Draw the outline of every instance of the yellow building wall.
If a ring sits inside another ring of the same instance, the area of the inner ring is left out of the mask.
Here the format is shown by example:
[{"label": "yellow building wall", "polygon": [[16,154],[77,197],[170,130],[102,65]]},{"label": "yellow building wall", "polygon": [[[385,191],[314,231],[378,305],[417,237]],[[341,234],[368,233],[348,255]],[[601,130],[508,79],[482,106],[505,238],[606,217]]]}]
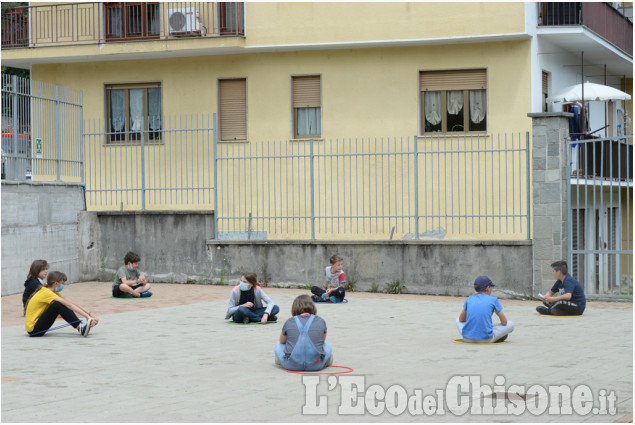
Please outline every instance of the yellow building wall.
[{"label": "yellow building wall", "polygon": [[486,68],[488,83],[488,132],[529,131],[531,122],[526,115],[530,108],[529,41],[484,44],[318,51],[199,57],[164,60],[97,62],[33,65],[32,79],[84,90],[84,119],[104,119],[105,107],[104,84],[157,81],[162,83],[163,111],[164,115],[212,113],[218,110],[218,80],[225,78],[247,78],[248,138],[252,140],[278,140],[292,138],[291,77],[301,75],[321,75],[323,138],[380,135],[419,135],[419,95],[418,86],[419,70]]},{"label": "yellow building wall", "polygon": [[[36,65],[32,71],[32,78],[83,90],[85,131],[102,132],[105,115],[105,84],[161,81],[163,112],[167,121],[176,117],[215,113],[218,108],[218,78],[247,78],[248,144],[231,143],[234,154],[244,148],[252,149],[256,142],[282,143],[287,150],[306,149],[306,142],[292,141],[291,77],[298,75],[321,75],[323,149],[327,149],[331,140],[346,138],[414,137],[419,134],[420,105],[419,72],[425,70],[487,68],[488,96],[488,132],[496,134],[515,133],[515,138],[530,130],[531,121],[526,115],[530,108],[530,41],[436,46],[356,49],[196,57],[171,60],[122,61]],[[420,162],[420,215],[447,215],[458,211],[465,188],[451,190],[452,198],[445,198],[444,184],[460,186],[469,175],[475,189],[494,179],[508,181],[507,173],[525,176],[525,160],[514,157],[514,167],[501,166],[482,156],[466,166],[459,163],[457,157],[428,154],[428,163]],[[377,180],[374,170],[396,170],[399,166],[395,158],[386,156],[373,159],[350,186],[348,195],[330,186],[322,204],[324,215],[338,215],[337,206],[345,204],[349,215],[361,210],[363,216],[414,213],[414,200],[411,196],[404,202],[395,198],[410,181],[411,176],[396,175],[389,181]],[[249,200],[275,186],[295,190],[308,185],[303,170],[309,163],[297,163],[290,177],[254,175],[244,164],[227,164],[225,181],[219,181],[219,194],[226,216],[247,216]],[[138,147],[103,146],[104,136],[89,136],[84,141],[98,149],[86,159],[86,170],[99,170],[98,183],[104,187],[119,189],[140,184]],[[526,224],[516,223],[514,232],[505,224],[497,226],[492,219],[477,218],[460,226],[457,219],[419,221],[420,233],[442,227],[448,229],[448,239],[526,239]],[[158,182],[165,187],[200,187],[208,183],[211,171],[203,176],[192,175],[192,154],[175,151],[186,149],[181,142],[167,141],[162,147],[147,147],[146,160],[150,167],[170,158],[176,171],[168,182],[164,174]],[[392,227],[396,226],[394,238],[398,239],[414,230],[413,222],[394,222],[365,219],[356,222],[339,220],[348,237],[354,239],[387,238]],[[482,203],[488,210],[463,210],[464,215],[492,215],[512,209],[510,203],[526,205],[526,190],[502,186],[491,188]],[[186,191],[186,200],[168,196],[168,192],[154,191],[146,209],[210,209],[213,205],[210,191]],[[290,204],[272,201],[258,207],[258,212],[283,216],[310,216],[310,205],[301,198]],[[99,205],[101,197],[87,198],[90,209],[139,209],[140,199],[125,191],[108,194],[107,205]],[[472,145],[452,139],[421,139],[417,143],[420,152],[436,149],[472,149]],[[254,220],[252,229],[266,231],[270,238],[298,238],[298,233],[288,234],[286,223],[278,222],[272,230],[267,222]],[[239,176],[250,183],[242,198],[236,195],[232,186]],[[247,230],[247,221],[230,222],[224,230]],[[132,175],[126,179],[116,170],[119,163],[129,164]],[[338,233],[322,223],[321,239],[336,237]],[[495,136],[480,139],[480,147],[499,145]],[[501,190],[517,197],[500,204]],[[194,156],[198,161],[206,154],[211,165],[212,152],[208,149]],[[431,169],[445,176],[443,184],[431,177]],[[311,237],[305,220],[301,236]],[[376,182],[382,190],[367,186],[368,182]],[[449,170],[464,170],[461,177]],[[147,182],[157,179],[148,175]],[[487,175],[476,170],[488,170]]]},{"label": "yellow building wall", "polygon": [[441,2],[376,2],[263,2],[261,3],[246,3],[246,39],[248,45],[325,43],[344,42],[356,42],[364,40],[403,40],[414,39],[471,36],[490,34],[521,33],[525,31],[525,3]]},{"label": "yellow building wall", "polygon": [[[318,44],[327,43],[356,43],[364,41],[382,42],[389,40],[396,41],[489,35],[494,34],[521,33],[525,31],[525,3],[449,2],[245,2],[245,46]],[[105,15],[103,3],[85,3],[57,4],[50,6],[51,2],[34,2],[32,12],[33,27],[32,42],[40,47],[50,43],[63,44],[71,41],[79,44],[93,41],[103,37]],[[206,35],[218,33],[219,3],[209,2],[165,2],[160,4],[161,16],[161,35],[169,37],[166,18],[169,8],[194,7],[199,10],[199,19]],[[140,47],[128,44],[117,46],[124,51]],[[99,54],[101,47],[90,54]],[[189,44],[180,48],[192,48]],[[112,50],[114,45],[106,48]]]}]

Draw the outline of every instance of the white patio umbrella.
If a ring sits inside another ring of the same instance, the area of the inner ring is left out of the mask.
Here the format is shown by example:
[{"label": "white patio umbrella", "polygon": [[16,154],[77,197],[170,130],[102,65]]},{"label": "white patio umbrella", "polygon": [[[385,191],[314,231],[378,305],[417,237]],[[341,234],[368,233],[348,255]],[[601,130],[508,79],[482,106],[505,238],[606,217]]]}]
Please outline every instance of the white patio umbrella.
[{"label": "white patio umbrella", "polygon": [[[627,100],[631,99],[630,95],[612,87],[588,82],[584,83],[584,102],[593,101]],[[547,101],[554,103],[563,102],[582,102],[582,84],[577,84],[564,89],[558,93],[547,98]]]}]

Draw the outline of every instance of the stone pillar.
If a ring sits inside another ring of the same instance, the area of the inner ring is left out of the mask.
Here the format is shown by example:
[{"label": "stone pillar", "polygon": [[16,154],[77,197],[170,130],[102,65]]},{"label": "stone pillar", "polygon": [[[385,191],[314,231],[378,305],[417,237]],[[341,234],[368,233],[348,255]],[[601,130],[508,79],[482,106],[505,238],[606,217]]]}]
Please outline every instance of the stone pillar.
[{"label": "stone pillar", "polygon": [[569,118],[574,115],[570,113],[559,112],[557,113],[531,113],[527,115],[532,118],[532,211],[533,233],[533,296],[548,291],[554,282],[550,264],[558,260],[568,260],[567,220],[568,216],[567,193],[567,166],[566,139],[569,135]]}]

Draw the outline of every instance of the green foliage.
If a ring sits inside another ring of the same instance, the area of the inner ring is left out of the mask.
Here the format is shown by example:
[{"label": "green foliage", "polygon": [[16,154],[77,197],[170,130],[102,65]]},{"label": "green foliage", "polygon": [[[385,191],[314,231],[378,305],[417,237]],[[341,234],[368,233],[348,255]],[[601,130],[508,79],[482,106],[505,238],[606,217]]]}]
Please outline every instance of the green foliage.
[{"label": "green foliage", "polygon": [[105,261],[105,257],[101,257],[101,263],[100,276],[100,280],[102,281],[106,281]]},{"label": "green foliage", "polygon": [[213,284],[216,285],[223,286],[224,284],[224,269],[221,269],[220,278],[221,279],[217,281]]},{"label": "green foliage", "polygon": [[444,296],[449,296],[449,291],[447,288],[444,293]]},{"label": "green foliage", "polygon": [[376,283],[374,283],[371,285],[370,292],[375,293],[377,293],[379,290],[379,285]]},{"label": "green foliage", "polygon": [[400,294],[405,293],[407,292],[407,288],[403,285],[402,286],[400,282],[401,281],[397,280],[390,283],[386,283],[386,292],[390,294]]},{"label": "green foliage", "polygon": [[460,290],[458,287],[457,290],[456,296],[459,297],[461,296],[460,291]]},{"label": "green foliage", "polygon": [[356,280],[350,279],[345,283],[345,291],[350,292],[355,292],[356,288]]}]

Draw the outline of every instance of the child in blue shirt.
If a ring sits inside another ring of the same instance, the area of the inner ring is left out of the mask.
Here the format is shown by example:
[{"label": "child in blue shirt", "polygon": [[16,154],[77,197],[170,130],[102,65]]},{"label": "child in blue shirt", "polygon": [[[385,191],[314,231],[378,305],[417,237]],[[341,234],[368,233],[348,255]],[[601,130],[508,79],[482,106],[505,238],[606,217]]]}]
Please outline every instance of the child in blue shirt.
[{"label": "child in blue shirt", "polygon": [[[495,287],[490,278],[486,276],[479,276],[475,281],[474,288],[477,293],[469,297],[465,302],[459,317],[456,322],[457,327],[465,342],[480,343],[501,342],[505,340],[509,334],[514,330],[514,325],[512,321],[508,320],[502,311],[502,306],[496,297],[491,296],[492,288]],[[502,323],[493,326],[492,315],[495,311]]]}]

